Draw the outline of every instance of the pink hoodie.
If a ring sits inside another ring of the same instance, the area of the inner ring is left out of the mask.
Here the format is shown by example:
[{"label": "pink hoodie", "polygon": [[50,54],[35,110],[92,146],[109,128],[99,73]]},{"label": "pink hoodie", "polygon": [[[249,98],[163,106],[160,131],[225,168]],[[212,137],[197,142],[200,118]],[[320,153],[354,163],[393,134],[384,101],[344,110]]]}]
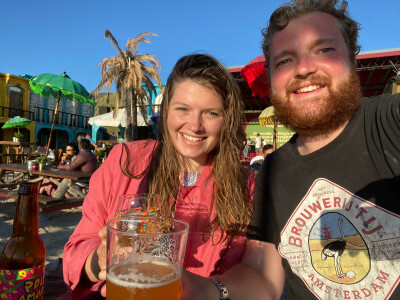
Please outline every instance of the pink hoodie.
[{"label": "pink hoodie", "polygon": [[[108,221],[113,218],[119,196],[125,194],[144,193],[146,188],[146,178],[134,179],[123,175],[119,168],[119,161],[123,145],[116,145],[106,160],[90,179],[89,192],[83,204],[82,219],[71,236],[64,249],[63,266],[64,280],[71,288],[73,297],[79,297],[91,291],[97,291],[103,282],[93,283],[80,281],[85,262],[90,252],[100,244],[98,233],[99,229],[105,226]],[[175,210],[175,218],[187,221],[190,226],[189,234],[184,263],[184,268],[195,274],[208,277],[212,274],[223,273],[240,261],[244,251],[246,240],[244,233],[229,244],[223,243],[216,245],[212,245],[209,235],[203,235],[204,221],[208,219],[207,215],[211,202],[213,184],[212,165],[207,165],[202,170],[194,186],[186,187],[181,187],[179,192],[183,201],[177,203]],[[130,153],[130,159],[129,170],[134,174],[138,174],[148,166],[151,153],[157,142],[148,140],[127,143]],[[254,175],[249,174],[248,180],[252,194],[254,187]],[[126,153],[124,152],[122,161],[126,160]],[[215,215],[215,209],[213,209],[211,220]],[[219,236],[220,232],[216,232],[215,239]]]}]

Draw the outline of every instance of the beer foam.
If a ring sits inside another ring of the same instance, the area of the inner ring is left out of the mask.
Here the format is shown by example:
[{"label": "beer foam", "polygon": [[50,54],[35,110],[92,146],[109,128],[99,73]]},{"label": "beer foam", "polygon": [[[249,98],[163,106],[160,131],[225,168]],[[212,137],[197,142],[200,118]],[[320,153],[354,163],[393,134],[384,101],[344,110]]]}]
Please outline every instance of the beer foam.
[{"label": "beer foam", "polygon": [[[126,263],[113,266],[107,275],[107,280],[111,282],[116,285],[122,286],[128,288],[135,288],[146,289],[160,287],[170,284],[180,279],[179,273],[176,267],[166,263],[158,262],[144,261],[144,262],[133,264],[128,262]],[[146,264],[153,265],[152,271],[156,265],[157,266],[170,270],[166,275],[156,274],[158,276],[146,276],[137,268],[138,264],[142,266]],[[121,274],[115,275],[116,269],[120,269],[122,268],[126,268],[128,274]]]}]

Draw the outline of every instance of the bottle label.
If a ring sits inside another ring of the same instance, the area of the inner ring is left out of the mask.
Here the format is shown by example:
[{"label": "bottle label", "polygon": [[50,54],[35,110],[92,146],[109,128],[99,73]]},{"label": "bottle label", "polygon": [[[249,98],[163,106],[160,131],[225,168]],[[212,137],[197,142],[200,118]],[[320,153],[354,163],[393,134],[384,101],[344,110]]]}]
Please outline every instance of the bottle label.
[{"label": "bottle label", "polygon": [[19,270],[8,270],[0,269],[0,299],[16,300],[39,299],[43,299],[44,277],[44,264],[35,267]]}]

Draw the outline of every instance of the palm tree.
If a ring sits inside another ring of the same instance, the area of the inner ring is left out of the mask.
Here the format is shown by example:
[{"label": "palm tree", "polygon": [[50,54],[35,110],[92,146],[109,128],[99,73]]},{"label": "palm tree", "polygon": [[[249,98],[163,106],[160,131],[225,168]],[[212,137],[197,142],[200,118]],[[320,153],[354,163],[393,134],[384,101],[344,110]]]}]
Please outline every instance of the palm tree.
[{"label": "palm tree", "polygon": [[105,30],[105,38],[110,39],[111,43],[117,51],[119,55],[108,58],[104,58],[101,63],[101,70],[102,78],[98,86],[94,89],[93,94],[98,95],[103,88],[107,86],[107,95],[113,83],[115,83],[116,93],[116,101],[114,111],[114,117],[116,117],[118,112],[121,96],[125,99],[126,114],[127,120],[126,137],[128,141],[138,140],[137,111],[138,107],[143,116],[146,116],[146,111],[147,103],[151,104],[151,93],[157,94],[153,80],[155,80],[162,91],[162,86],[161,79],[158,72],[160,69],[160,64],[156,57],[152,54],[145,54],[141,55],[137,53],[139,42],[151,43],[145,36],[147,35],[158,36],[154,33],[147,32],[139,34],[135,39],[129,38],[126,44],[126,50],[122,52],[116,40],[109,30]]}]

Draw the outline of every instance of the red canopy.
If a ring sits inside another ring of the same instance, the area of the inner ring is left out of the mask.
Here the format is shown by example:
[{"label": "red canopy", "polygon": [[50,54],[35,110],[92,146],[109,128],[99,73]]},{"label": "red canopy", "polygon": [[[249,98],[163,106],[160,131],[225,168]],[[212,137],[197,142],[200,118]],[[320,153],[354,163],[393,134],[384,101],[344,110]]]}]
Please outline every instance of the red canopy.
[{"label": "red canopy", "polygon": [[266,74],[266,68],[265,63],[266,63],[264,55],[262,55],[257,57],[247,64],[243,68],[240,73],[240,74],[246,81],[250,87],[252,91],[252,96],[258,96],[261,98],[270,96],[270,91],[268,81]]}]

